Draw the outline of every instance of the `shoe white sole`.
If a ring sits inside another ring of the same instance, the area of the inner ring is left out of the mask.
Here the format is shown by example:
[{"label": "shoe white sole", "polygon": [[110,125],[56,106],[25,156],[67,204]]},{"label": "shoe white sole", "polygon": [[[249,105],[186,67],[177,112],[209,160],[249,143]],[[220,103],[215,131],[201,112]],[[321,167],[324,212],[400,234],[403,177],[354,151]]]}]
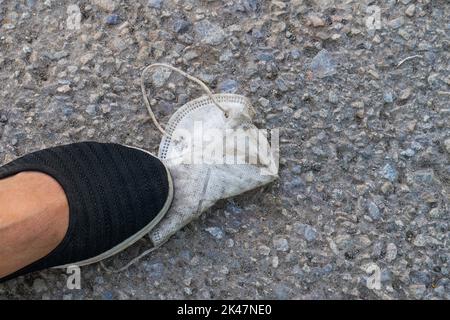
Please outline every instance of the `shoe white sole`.
[{"label": "shoe white sole", "polygon": [[[95,257],[78,262],[54,267],[55,269],[66,268],[70,266],[76,266],[80,267],[96,263],[111,257],[124,250],[135,243],[142,238],[154,228],[166,214],[172,204],[174,191],[172,178],[168,169],[164,164],[167,174],[169,186],[169,190],[168,197],[162,209],[152,221],[142,229],[126,240],[107,251]],[[156,158],[156,156],[147,151],[140,148],[124,145],[126,147],[142,151]]]}]

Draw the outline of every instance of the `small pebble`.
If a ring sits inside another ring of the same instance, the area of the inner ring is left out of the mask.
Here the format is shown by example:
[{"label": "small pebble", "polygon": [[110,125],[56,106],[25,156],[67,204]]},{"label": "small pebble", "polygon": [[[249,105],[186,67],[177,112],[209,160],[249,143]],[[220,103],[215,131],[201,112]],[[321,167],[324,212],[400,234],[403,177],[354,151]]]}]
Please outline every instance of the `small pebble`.
[{"label": "small pebble", "polygon": [[337,73],[336,69],[337,65],[330,53],[325,49],[323,49],[314,57],[310,65],[310,68],[314,75],[319,78],[323,78],[331,76]]},{"label": "small pebble", "polygon": [[203,42],[209,45],[218,45],[223,42],[225,38],[225,34],[222,28],[218,25],[211,22],[207,20],[202,20],[194,25],[194,29],[199,39]]},{"label": "small pebble", "polygon": [[108,114],[111,110],[111,105],[109,104],[102,104],[100,107],[102,111],[103,114]]},{"label": "small pebble", "polygon": [[263,97],[261,97],[258,101],[261,106],[265,108],[267,108],[269,106],[270,102],[269,100]]},{"label": "small pebble", "polygon": [[378,207],[374,202],[369,200],[367,204],[367,209],[370,217],[374,220],[379,220],[381,217],[381,213]]},{"label": "small pebble", "polygon": [[96,115],[97,109],[96,105],[92,104],[87,106],[86,111],[89,115],[93,116]]},{"label": "small pebble", "polygon": [[420,234],[416,236],[413,242],[414,245],[418,247],[422,247],[426,245],[426,237],[425,239],[424,235]]},{"label": "small pebble", "polygon": [[387,245],[386,252],[386,259],[388,262],[392,262],[397,256],[397,247],[394,243],[390,243]]},{"label": "small pebble", "polygon": [[276,256],[272,258],[272,266],[273,268],[277,268],[279,265],[279,258]]},{"label": "small pebble", "polygon": [[415,13],[416,8],[415,4],[411,4],[406,10],[405,13],[408,17],[413,17]]},{"label": "small pebble", "polygon": [[388,22],[388,26],[393,29],[397,29],[404,25],[404,19],[403,17],[399,17],[397,18],[392,20]]},{"label": "small pebble", "polygon": [[92,0],[92,3],[104,10],[108,12],[111,12],[115,10],[116,6],[114,0]]},{"label": "small pebble", "polygon": [[120,23],[121,21],[120,16],[116,14],[111,14],[113,15],[109,15],[106,19],[106,24],[111,25],[116,25]]},{"label": "small pebble", "polygon": [[58,93],[67,93],[71,91],[72,90],[70,86],[71,85],[64,85],[57,88],[57,90]]},{"label": "small pebble", "polygon": [[396,181],[398,177],[398,172],[394,166],[390,164],[386,164],[382,169],[381,171],[381,175],[386,179],[387,179],[392,182]]},{"label": "small pebble", "polygon": [[218,227],[210,227],[205,229],[205,231],[206,231],[212,235],[215,239],[222,239],[224,237],[224,233],[222,229]]},{"label": "small pebble", "polygon": [[450,138],[449,138],[445,140],[444,143],[444,147],[447,153],[450,154]]},{"label": "small pebble", "polygon": [[383,98],[384,102],[388,104],[392,104],[394,100],[394,98],[392,92],[388,91],[384,93]]},{"label": "small pebble", "polygon": [[182,34],[188,31],[191,25],[188,21],[181,19],[177,19],[173,24],[173,30],[177,33]]},{"label": "small pebble", "polygon": [[308,17],[309,22],[314,26],[312,27],[321,27],[325,26],[325,20],[314,14],[313,14]]},{"label": "small pebble", "polygon": [[152,8],[159,9],[161,9],[163,2],[163,0],[148,0],[148,6]]},{"label": "small pebble", "polygon": [[317,237],[317,233],[316,229],[308,225],[305,226],[304,235],[305,239],[309,242],[314,241]]},{"label": "small pebble", "polygon": [[268,247],[264,245],[261,245],[259,248],[259,253],[264,256],[268,256],[270,253],[271,249]]},{"label": "small pebble", "polygon": [[228,79],[228,80],[223,81],[218,84],[218,88],[220,92],[225,93],[235,93],[238,89],[238,82],[232,79]]},{"label": "small pebble", "polygon": [[412,94],[412,90],[409,88],[402,90],[399,95],[399,100],[404,101],[408,99],[411,95]]},{"label": "small pebble", "polygon": [[339,101],[339,96],[335,93],[337,92],[331,91],[330,91],[328,95],[328,101],[333,104],[337,104]]},{"label": "small pebble", "polygon": [[285,252],[289,250],[289,245],[287,239],[283,238],[276,238],[278,239],[274,239],[273,242],[274,248],[278,251],[280,251]]}]

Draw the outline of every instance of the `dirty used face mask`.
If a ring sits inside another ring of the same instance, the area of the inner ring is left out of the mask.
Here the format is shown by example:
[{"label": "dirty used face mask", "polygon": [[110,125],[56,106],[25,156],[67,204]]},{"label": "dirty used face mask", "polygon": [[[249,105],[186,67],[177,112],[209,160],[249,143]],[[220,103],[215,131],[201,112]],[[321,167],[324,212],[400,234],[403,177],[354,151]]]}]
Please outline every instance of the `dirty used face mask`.
[{"label": "dirty used face mask", "polygon": [[[175,233],[215,204],[219,200],[229,198],[268,184],[278,177],[278,153],[269,144],[266,131],[259,130],[251,123],[255,112],[247,97],[235,94],[212,94],[208,87],[201,81],[172,66],[163,64],[153,64],[144,69],[141,79],[141,87],[144,100],[152,121],[163,135],[158,156],[168,168],[171,174],[174,186],[174,200],[168,212],[149,234],[150,239],[154,247],[146,251],[119,271],[123,270],[163,244]],[[179,73],[200,86],[207,94],[185,104],[174,113],[164,129],[157,120],[148,101],[145,85],[145,72],[158,67],[166,68]]]},{"label": "dirty used face mask", "polygon": [[[160,130],[163,134],[158,156],[165,164],[171,173],[175,190],[173,203],[167,214],[149,234],[152,243],[157,247],[163,244],[175,233],[215,204],[219,200],[229,198],[269,183],[277,178],[277,167],[267,139],[251,122],[254,111],[247,97],[234,94],[212,94],[206,86],[198,80],[171,66],[156,64],[148,67],[144,71],[157,67],[164,67],[180,73],[202,86],[207,94],[184,105],[171,117],[165,130]],[[153,114],[144,91],[144,98],[152,116]],[[158,128],[162,129],[153,116]]]}]

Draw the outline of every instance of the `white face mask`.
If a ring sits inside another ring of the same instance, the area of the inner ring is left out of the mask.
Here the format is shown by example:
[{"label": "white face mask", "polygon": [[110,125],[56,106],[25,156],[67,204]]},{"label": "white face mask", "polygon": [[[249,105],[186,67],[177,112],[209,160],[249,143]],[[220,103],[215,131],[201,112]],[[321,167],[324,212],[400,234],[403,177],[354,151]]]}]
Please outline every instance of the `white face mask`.
[{"label": "white face mask", "polygon": [[[162,64],[154,64],[144,70],[141,83],[144,100],[154,123],[164,135],[161,142],[158,156],[165,164],[171,173],[174,185],[174,200],[167,214],[149,234],[151,240],[156,248],[161,245],[175,233],[212,206],[219,200],[229,198],[269,183],[277,178],[278,170],[278,153],[269,145],[265,132],[256,128],[251,122],[254,114],[253,108],[246,97],[233,94],[211,94],[210,90],[199,80],[174,67]],[[156,67],[164,67],[180,73],[198,84],[206,91],[207,95],[186,103],[171,117],[165,131],[155,118],[145,91],[144,80],[146,71]],[[272,141],[277,137],[272,136]]]}]

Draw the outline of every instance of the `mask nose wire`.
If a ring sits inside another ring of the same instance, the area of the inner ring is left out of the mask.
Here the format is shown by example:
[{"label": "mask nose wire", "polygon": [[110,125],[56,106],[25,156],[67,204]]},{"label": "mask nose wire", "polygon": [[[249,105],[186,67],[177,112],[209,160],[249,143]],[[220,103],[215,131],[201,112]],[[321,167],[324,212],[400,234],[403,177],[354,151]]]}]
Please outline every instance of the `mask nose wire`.
[{"label": "mask nose wire", "polygon": [[145,76],[148,70],[160,67],[166,68],[176,72],[180,74],[190,80],[198,84],[212,101],[214,105],[220,109],[224,114],[225,117],[228,118],[228,113],[217,101],[214,97],[211,91],[202,81],[197,78],[190,75],[180,69],[166,64],[160,63],[156,63],[148,66],[144,69],[141,75],[141,89],[144,101],[149,114],[154,124],[160,132],[164,135],[168,135],[164,128],[160,124],[155,115],[152,109],[146,93],[145,80]]}]

